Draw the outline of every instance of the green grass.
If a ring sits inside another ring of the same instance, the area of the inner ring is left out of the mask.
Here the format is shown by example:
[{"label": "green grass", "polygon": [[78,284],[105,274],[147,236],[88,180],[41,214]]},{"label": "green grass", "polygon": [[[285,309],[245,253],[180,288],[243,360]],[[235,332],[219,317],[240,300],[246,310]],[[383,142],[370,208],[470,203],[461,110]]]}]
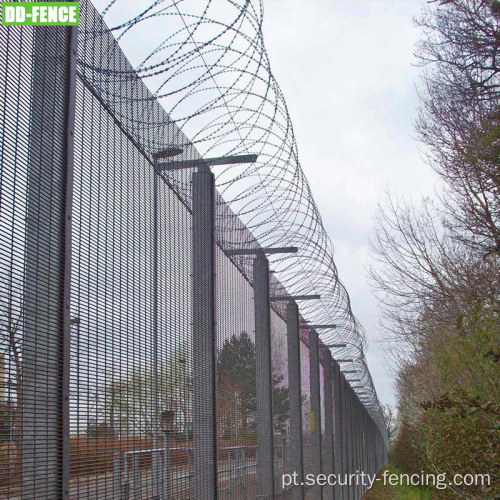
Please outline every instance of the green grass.
[{"label": "green grass", "polygon": [[[427,488],[423,488],[403,486],[396,486],[384,485],[382,480],[380,481],[376,481],[374,487],[364,495],[363,500],[431,500],[432,496]],[[388,467],[391,474],[400,474],[400,471],[392,465]],[[380,472],[379,477],[382,478],[382,474],[387,467]]]},{"label": "green grass", "polygon": [[[402,499],[407,500],[430,500],[431,496],[428,488],[422,488],[411,486],[397,486],[393,488],[395,488],[397,495],[398,500]],[[391,465],[389,467],[391,473],[398,474],[402,474],[395,466]]]}]

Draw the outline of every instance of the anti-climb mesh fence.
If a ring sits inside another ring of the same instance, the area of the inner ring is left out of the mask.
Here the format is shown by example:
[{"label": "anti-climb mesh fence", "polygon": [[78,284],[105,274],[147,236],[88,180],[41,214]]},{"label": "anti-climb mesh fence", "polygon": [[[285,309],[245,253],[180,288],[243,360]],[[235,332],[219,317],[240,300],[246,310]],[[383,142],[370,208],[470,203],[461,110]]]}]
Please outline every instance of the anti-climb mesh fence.
[{"label": "anti-climb mesh fence", "polygon": [[[326,395],[325,357],[319,369],[319,410],[312,409],[310,338],[302,315],[289,316],[291,299],[270,301],[290,294],[272,272],[286,261],[272,260],[270,271],[264,249],[216,189],[211,168],[141,80],[90,1],[80,1],[80,29],[11,27],[0,29],[0,140],[0,498],[55,499],[248,499],[286,497],[280,475],[293,472],[300,454],[306,474],[314,469],[313,431],[320,431],[324,463],[333,462],[333,445],[326,446],[328,429],[337,436],[342,428],[345,437],[334,448],[349,458],[363,455],[346,443],[360,443],[348,435],[348,407],[356,408],[360,422],[361,406],[347,403],[355,395],[343,389],[344,402],[333,389],[331,405]],[[373,424],[365,432],[378,447],[373,467],[378,466],[384,451]],[[297,351],[289,350],[291,335],[296,341]],[[249,157],[223,161],[255,162]]]}]

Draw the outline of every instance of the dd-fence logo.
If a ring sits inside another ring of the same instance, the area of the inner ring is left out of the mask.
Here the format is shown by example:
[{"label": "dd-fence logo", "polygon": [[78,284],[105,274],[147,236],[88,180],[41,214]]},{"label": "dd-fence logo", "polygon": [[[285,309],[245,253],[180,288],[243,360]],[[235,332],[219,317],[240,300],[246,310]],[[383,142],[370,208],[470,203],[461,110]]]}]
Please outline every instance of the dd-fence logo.
[{"label": "dd-fence logo", "polygon": [[2,25],[7,26],[70,26],[79,24],[79,2],[2,2]]}]

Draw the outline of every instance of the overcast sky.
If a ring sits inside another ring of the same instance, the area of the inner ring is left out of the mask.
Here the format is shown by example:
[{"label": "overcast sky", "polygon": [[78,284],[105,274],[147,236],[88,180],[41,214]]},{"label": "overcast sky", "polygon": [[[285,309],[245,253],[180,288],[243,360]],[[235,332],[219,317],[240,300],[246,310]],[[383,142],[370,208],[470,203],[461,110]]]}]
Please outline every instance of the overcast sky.
[{"label": "overcast sky", "polygon": [[[380,310],[368,284],[367,269],[370,263],[369,239],[373,231],[373,220],[378,202],[383,202],[387,191],[416,199],[433,193],[435,176],[424,162],[413,132],[413,123],[418,105],[417,90],[421,69],[415,66],[414,49],[421,33],[413,24],[413,17],[419,15],[426,0],[264,0],[264,36],[272,70],[284,94],[295,130],[301,166],[308,179],[328,232],[336,248],[335,259],[339,274],[351,297],[354,312],[367,331],[369,340],[368,361],[380,399],[385,403],[394,403],[393,383],[388,372],[388,363],[383,346],[384,333],[379,327]],[[128,56],[139,61],[153,38],[149,24],[144,34],[137,28],[126,51]],[[137,0],[121,0],[120,7],[110,11],[111,19],[122,16],[129,20],[132,10],[137,10]],[[102,10],[109,0],[93,0]],[[202,0],[186,0],[184,6],[195,5]],[[165,35],[162,29],[158,34],[163,39]]]},{"label": "overcast sky", "polygon": [[411,19],[421,11],[424,0],[265,0],[264,5],[264,34],[273,72],[285,95],[297,139],[301,164],[310,184],[327,230],[336,248],[336,262],[340,275],[351,297],[354,312],[367,331],[369,339],[368,362],[380,399],[385,403],[394,403],[393,382],[387,372],[387,360],[380,340],[385,337],[379,326],[380,311],[367,281],[367,269],[370,263],[369,244],[377,203],[384,200],[386,190],[413,198],[432,194],[435,176],[421,158],[421,147],[414,138],[413,125],[418,101],[416,87],[421,69],[415,67],[414,48],[420,34]]}]

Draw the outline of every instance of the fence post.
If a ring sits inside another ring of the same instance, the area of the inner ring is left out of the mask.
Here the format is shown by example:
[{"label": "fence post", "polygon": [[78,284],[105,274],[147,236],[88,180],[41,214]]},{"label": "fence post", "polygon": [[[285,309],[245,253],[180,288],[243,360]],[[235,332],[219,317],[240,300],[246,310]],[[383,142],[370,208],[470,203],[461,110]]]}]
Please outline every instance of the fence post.
[{"label": "fence post", "polygon": [[[368,454],[367,439],[368,431],[367,433],[368,416],[366,412],[366,409],[363,405],[363,438],[362,442],[363,456],[363,470],[368,474],[370,473],[368,465]],[[367,491],[368,487],[365,486],[363,494]]]},{"label": "fence post", "polygon": [[[153,201],[152,230],[153,234],[152,243],[152,278],[151,282],[152,294],[152,321],[151,330],[153,343],[152,356],[153,365],[152,370],[153,413],[152,418],[152,446],[154,450],[158,449],[159,417],[158,400],[159,402],[158,372],[159,368],[158,361],[158,296],[158,292],[159,240],[159,178],[159,173],[157,167],[157,162],[155,157],[153,172]],[[162,474],[160,462],[160,455],[157,451],[152,454],[152,496],[153,500],[164,500],[160,488],[162,481]]]},{"label": "fence post", "polygon": [[[346,387],[346,380],[342,373],[340,373],[340,389],[341,411],[341,444],[342,448],[341,452],[342,460],[342,472],[343,476],[347,477],[349,470],[350,451],[349,446],[349,437],[348,404],[348,397]],[[342,486],[340,498],[344,500],[350,499],[349,490],[349,486],[346,484]]]},{"label": "fence post", "polygon": [[297,305],[293,300],[289,300],[287,307],[287,338],[289,389],[290,421],[291,467],[291,473],[295,474],[297,485],[292,487],[292,500],[303,500],[304,489],[302,484],[303,480],[303,451],[302,428],[302,408],[301,385],[300,345],[299,326],[299,314]]},{"label": "fence post", "polygon": [[[351,407],[350,412],[352,435],[352,460],[351,473],[355,475],[358,467],[358,459],[357,436],[357,403],[354,391],[350,388],[350,401]],[[357,499],[358,498],[357,494],[358,488],[355,480],[352,485],[352,499]]]},{"label": "fence post", "polygon": [[[354,412],[355,420],[354,418],[355,438],[355,447],[356,451],[355,456],[356,457],[354,473],[358,474],[362,470],[361,455],[361,434],[360,432],[361,428],[360,421],[360,405],[359,401],[353,393],[354,408]],[[361,498],[361,486],[359,480],[359,476],[357,476],[356,481],[356,498]]]},{"label": "fence post", "polygon": [[16,437],[21,449],[21,484],[23,498],[69,498],[69,409],[70,331],[71,234],[76,76],[76,59],[77,27],[38,27],[33,32],[33,70],[29,166],[28,171],[28,193],[26,219],[26,264],[24,288],[24,324],[22,372],[22,387],[17,394],[23,394],[18,402],[22,411],[16,424]]},{"label": "fence post", "polygon": [[[344,435],[343,437],[342,412],[343,414],[342,406],[341,377],[339,365],[333,360],[332,367],[333,377],[334,399],[333,405],[334,407],[334,472],[338,478],[343,472],[344,449],[343,442]],[[334,489],[335,495],[335,500],[342,500],[342,488],[337,482]]]},{"label": "fence post", "polygon": [[371,421],[372,423],[371,417],[367,411],[366,438],[366,458],[367,468],[370,474],[373,474],[372,462],[371,458],[373,453],[373,447],[372,430]]},{"label": "fence post", "polygon": [[274,467],[273,420],[272,407],[272,390],[270,314],[269,267],[268,260],[264,253],[260,253],[254,260],[253,266],[254,278],[255,335],[256,367],[257,385],[256,389],[257,409],[257,466],[258,498],[264,500],[273,500],[275,496]]},{"label": "fence post", "polygon": [[[355,434],[356,430],[355,421],[354,393],[352,389],[350,384],[346,381],[347,390],[348,398],[348,413],[350,441],[349,440],[350,452],[349,473],[351,474],[355,473],[356,461],[356,449]],[[355,500],[356,498],[356,487],[355,482],[351,482],[350,489],[350,499]]]},{"label": "fence post", "polygon": [[[323,353],[324,385],[325,426],[325,437],[324,441],[325,449],[323,468],[323,473],[328,476],[334,473],[334,425],[333,416],[334,416],[333,399],[332,362],[330,350],[324,348]],[[334,486],[325,486],[323,493],[324,500],[334,500]]]},{"label": "fence post", "polygon": [[[309,333],[310,372],[311,409],[313,413],[311,423],[312,423],[311,436],[311,462],[312,468],[311,472],[317,477],[322,473],[322,453],[321,430],[321,413],[319,365],[319,347],[318,334],[315,329],[311,329]],[[317,484],[312,487],[312,494],[313,498],[320,500],[322,496],[322,487]]]},{"label": "fence post", "polygon": [[[359,449],[358,458],[358,468],[359,472],[366,472],[364,467],[363,448],[363,427],[364,423],[363,420],[362,405],[358,400],[358,451]],[[360,480],[359,489],[359,498],[361,498],[364,493],[364,485]],[[363,478],[364,481],[364,475]]]},{"label": "fence post", "polygon": [[215,176],[206,168],[202,168],[193,174],[193,222],[192,237],[193,273],[193,364],[194,368],[193,381],[194,438],[195,458],[194,483],[195,500],[218,500],[216,414],[216,346],[215,323]]},{"label": "fence post", "polygon": [[[353,419],[352,396],[352,391],[350,385],[344,377],[345,390],[346,398],[346,417],[345,415],[348,430],[347,435],[347,447],[348,451],[347,472],[349,474],[353,473],[354,453],[354,443],[353,436],[354,432]],[[348,487],[348,497],[350,500],[354,500],[354,486],[350,480]]]},{"label": "fence post", "polygon": [[286,431],[282,429],[281,436],[281,441],[282,441],[281,445],[282,453],[283,473],[284,474],[286,470],[286,465],[287,455],[286,450],[287,444]]}]

